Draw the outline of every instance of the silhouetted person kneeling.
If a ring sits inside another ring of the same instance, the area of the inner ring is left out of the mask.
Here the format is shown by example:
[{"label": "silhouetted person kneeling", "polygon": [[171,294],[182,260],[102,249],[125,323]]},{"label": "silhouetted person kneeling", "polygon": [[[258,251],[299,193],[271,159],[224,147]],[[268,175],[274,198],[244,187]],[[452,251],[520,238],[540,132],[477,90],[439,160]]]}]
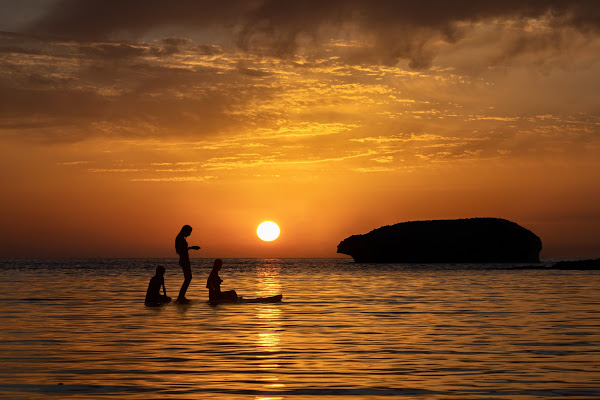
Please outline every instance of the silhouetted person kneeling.
[{"label": "silhouetted person kneeling", "polygon": [[[156,275],[152,277],[149,283],[146,295],[145,302],[146,306],[159,306],[163,304],[171,302],[171,298],[167,296],[164,282],[164,278],[165,268],[162,266],[158,266],[156,270]],[[160,294],[160,290],[161,286],[163,290],[163,295]]]},{"label": "silhouetted person kneeling", "polygon": [[209,300],[211,303],[232,302],[238,302],[238,296],[234,290],[227,291],[225,292],[221,292],[220,286],[223,281],[218,274],[223,264],[221,259],[216,259],[212,270],[207,280],[207,284],[206,286],[209,290]]},{"label": "silhouetted person kneeling", "polygon": [[177,299],[177,302],[181,304],[186,304],[190,302],[185,296],[188,287],[192,279],[192,273],[189,255],[189,250],[200,250],[199,246],[189,246],[185,238],[190,235],[192,231],[192,227],[188,225],[184,225],[175,240],[175,247],[176,251],[179,256],[179,264],[182,268],[184,276],[184,280]]}]

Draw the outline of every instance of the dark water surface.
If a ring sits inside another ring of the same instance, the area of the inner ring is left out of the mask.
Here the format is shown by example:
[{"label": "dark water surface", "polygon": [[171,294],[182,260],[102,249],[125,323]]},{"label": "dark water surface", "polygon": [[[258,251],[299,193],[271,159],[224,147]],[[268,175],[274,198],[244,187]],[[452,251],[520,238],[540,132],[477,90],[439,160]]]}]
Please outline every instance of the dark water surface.
[{"label": "dark water surface", "polygon": [[511,270],[479,265],[366,265],[338,259],[272,260],[225,260],[223,290],[234,289],[247,297],[284,293],[282,304],[234,304],[215,306],[207,305],[205,284],[212,260],[193,260],[194,277],[187,296],[195,301],[189,307],[171,304],[155,309],[142,305],[147,285],[157,264],[165,264],[167,293],[175,298],[183,279],[175,260],[68,260],[0,261],[0,399],[421,399],[600,399],[600,271]]}]

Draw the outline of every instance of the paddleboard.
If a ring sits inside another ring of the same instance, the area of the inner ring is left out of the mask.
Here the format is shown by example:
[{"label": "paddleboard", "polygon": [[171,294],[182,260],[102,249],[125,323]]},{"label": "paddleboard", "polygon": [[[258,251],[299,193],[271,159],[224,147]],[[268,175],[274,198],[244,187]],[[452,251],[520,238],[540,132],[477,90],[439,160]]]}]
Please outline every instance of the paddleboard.
[{"label": "paddleboard", "polygon": [[250,299],[246,299],[244,298],[238,299],[238,303],[270,303],[281,302],[282,300],[282,294],[281,294],[273,296]]},{"label": "paddleboard", "polygon": [[238,295],[237,302],[230,299],[226,299],[215,301],[208,301],[208,303],[214,305],[218,304],[233,303],[239,303],[237,304],[246,303],[274,303],[282,301],[282,294],[273,296],[256,298],[252,298],[248,299]]}]

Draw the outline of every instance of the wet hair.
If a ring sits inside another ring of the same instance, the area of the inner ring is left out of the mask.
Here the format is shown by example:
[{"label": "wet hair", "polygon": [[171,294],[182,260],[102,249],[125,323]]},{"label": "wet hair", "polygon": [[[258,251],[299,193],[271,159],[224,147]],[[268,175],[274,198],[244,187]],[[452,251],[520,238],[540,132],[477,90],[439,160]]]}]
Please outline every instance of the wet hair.
[{"label": "wet hair", "polygon": [[160,265],[158,266],[157,266],[156,270],[156,274],[158,275],[162,275],[164,274],[166,270],[164,266]]}]

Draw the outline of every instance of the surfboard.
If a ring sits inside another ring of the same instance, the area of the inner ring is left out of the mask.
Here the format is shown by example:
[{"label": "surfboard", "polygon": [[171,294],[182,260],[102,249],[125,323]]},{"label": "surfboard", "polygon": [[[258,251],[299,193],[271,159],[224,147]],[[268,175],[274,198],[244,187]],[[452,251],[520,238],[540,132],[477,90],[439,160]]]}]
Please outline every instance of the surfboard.
[{"label": "surfboard", "polygon": [[237,301],[230,299],[226,299],[215,301],[208,301],[208,303],[214,305],[218,304],[235,303],[239,304],[244,303],[274,303],[282,301],[282,294],[273,296],[256,298],[252,298],[248,299],[238,295]]},{"label": "surfboard", "polygon": [[242,298],[237,300],[240,303],[270,303],[281,302],[282,300],[282,294],[281,294],[273,296],[249,299]]}]

